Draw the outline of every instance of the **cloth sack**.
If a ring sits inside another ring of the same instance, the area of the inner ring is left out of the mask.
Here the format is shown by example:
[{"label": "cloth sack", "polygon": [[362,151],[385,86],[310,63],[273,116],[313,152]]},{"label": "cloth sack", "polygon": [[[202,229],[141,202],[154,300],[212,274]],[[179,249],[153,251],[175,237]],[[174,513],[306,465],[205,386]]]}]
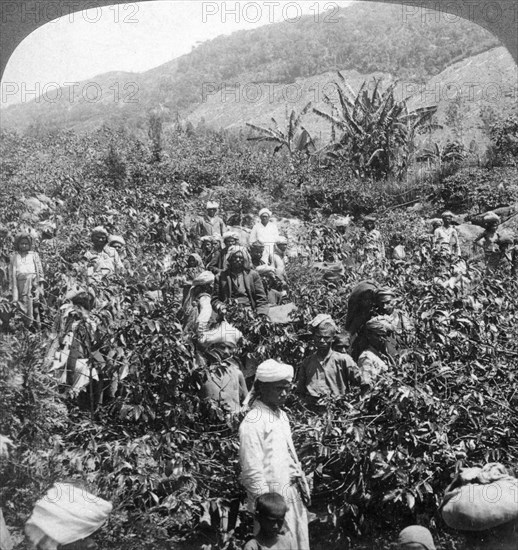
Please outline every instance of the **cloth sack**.
[{"label": "cloth sack", "polygon": [[518,519],[518,479],[508,475],[500,464],[488,464],[483,469],[477,468],[471,468],[461,472],[454,480],[446,490],[440,509],[443,519],[449,527],[463,531],[484,531]]},{"label": "cloth sack", "polygon": [[30,517],[25,526],[25,533],[35,547],[44,537],[49,537],[55,545],[67,545],[90,536],[104,524],[112,510],[111,503],[93,495],[78,487],[68,483],[55,483],[45,496],[37,502]]}]

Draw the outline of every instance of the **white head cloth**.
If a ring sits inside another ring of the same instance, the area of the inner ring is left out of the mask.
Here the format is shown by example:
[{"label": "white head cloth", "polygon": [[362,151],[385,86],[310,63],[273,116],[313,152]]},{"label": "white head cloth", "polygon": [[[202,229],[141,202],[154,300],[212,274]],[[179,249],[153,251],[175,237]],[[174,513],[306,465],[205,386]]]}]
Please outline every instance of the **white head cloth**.
[{"label": "white head cloth", "polygon": [[263,214],[266,214],[271,217],[272,216],[272,212],[268,208],[264,208],[260,210],[258,215],[259,215],[260,218]]},{"label": "white head cloth", "polygon": [[276,241],[276,244],[288,244],[288,239],[284,236],[279,236]]},{"label": "white head cloth", "polygon": [[258,266],[254,269],[261,275],[265,275],[269,273],[273,273],[275,272],[275,268],[273,266],[269,265],[261,265],[259,266]]},{"label": "white head cloth", "polygon": [[315,330],[323,323],[328,324],[332,326],[336,329],[337,329],[336,323],[335,323],[330,315],[326,314],[319,314],[309,322],[309,326],[314,330]]},{"label": "white head cloth", "polygon": [[236,232],[232,231],[226,231],[222,236],[222,237],[224,241],[229,238],[233,238],[239,241],[239,236]]},{"label": "white head cloth", "polygon": [[25,526],[25,532],[35,547],[45,537],[49,537],[56,546],[69,544],[88,537],[98,530],[108,518],[112,510],[112,504],[78,487],[68,483],[55,483],[45,496],[37,502],[30,517]]},{"label": "white head cloth", "polygon": [[500,223],[501,219],[495,212],[490,212],[486,214],[483,219],[486,222],[496,222]]},{"label": "white head cloth", "polygon": [[123,237],[118,235],[111,235],[108,242],[111,243],[119,243],[124,246],[126,245],[125,241]]},{"label": "white head cloth", "polygon": [[206,208],[209,209],[215,209],[219,208],[219,203],[215,201],[208,201],[206,205]]},{"label": "white head cloth", "polygon": [[272,359],[268,359],[259,365],[256,372],[255,379],[257,381],[268,383],[286,380],[290,382],[293,380],[294,372],[292,365],[284,364]]},{"label": "white head cloth", "polygon": [[98,234],[103,234],[107,236],[108,238],[108,231],[102,226],[97,226],[91,231],[91,235]]}]

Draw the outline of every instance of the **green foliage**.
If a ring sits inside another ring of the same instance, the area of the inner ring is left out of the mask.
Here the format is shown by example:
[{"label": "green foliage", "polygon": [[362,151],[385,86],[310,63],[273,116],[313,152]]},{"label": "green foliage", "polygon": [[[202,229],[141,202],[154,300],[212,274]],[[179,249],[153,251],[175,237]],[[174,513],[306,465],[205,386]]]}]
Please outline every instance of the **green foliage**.
[{"label": "green foliage", "polygon": [[507,165],[518,166],[518,118],[515,116],[509,116],[508,118],[494,123],[490,129],[490,135],[492,142],[492,163],[498,166]]},{"label": "green foliage", "polygon": [[284,146],[292,157],[297,154],[304,154],[308,157],[315,152],[315,145],[308,131],[301,125],[302,119],[312,106],[310,101],[298,115],[292,110],[290,116],[287,116],[287,124],[285,130],[281,130],[276,120],[271,118],[275,128],[264,128],[248,123],[246,124],[261,135],[257,137],[249,137],[248,141],[271,142],[276,144],[272,154],[274,154],[281,150]]},{"label": "green foliage", "polygon": [[391,176],[400,179],[405,175],[412,157],[416,132],[427,124],[436,112],[436,107],[423,108],[410,112],[407,107],[407,100],[397,101],[394,91],[397,83],[393,84],[383,91],[380,88],[380,80],[376,81],[371,93],[365,81],[356,96],[348,85],[342,75],[338,72],[339,82],[335,82],[337,97],[334,102],[329,96],[324,96],[324,102],[333,109],[330,114],[314,108],[315,113],[330,122],[340,133],[327,148],[326,154],[334,161],[347,166],[359,177],[371,177],[381,179]]},{"label": "green foliage", "polygon": [[506,167],[491,169],[467,167],[460,170],[442,181],[439,186],[437,192],[445,207],[454,210],[468,210],[475,213],[484,212],[502,206],[513,204],[518,199],[518,188],[516,184],[516,170],[511,167]]},{"label": "green foliage", "polygon": [[[518,458],[516,414],[518,338],[517,330],[518,290],[516,282],[503,275],[484,280],[476,265],[459,266],[432,256],[420,216],[397,208],[388,186],[369,179],[360,180],[340,167],[303,163],[290,166],[290,159],[280,153],[273,164],[270,154],[223,133],[174,131],[163,135],[161,160],[156,162],[151,145],[120,131],[104,128],[85,137],[66,133],[34,139],[3,133],[0,140],[2,162],[0,215],[14,231],[23,208],[18,196],[42,192],[58,201],[52,215],[58,225],[56,244],[42,253],[48,280],[47,320],[67,310],[76,324],[81,353],[97,371],[99,380],[76,398],[47,373],[49,354],[44,345],[57,327],[46,326],[42,337],[18,332],[0,337],[0,408],[5,411],[0,428],[19,445],[8,464],[2,464],[2,503],[10,522],[21,524],[37,496],[55,479],[78,478],[115,503],[115,514],[102,540],[130,545],[133,528],[187,545],[187,539],[202,536],[217,549],[241,544],[251,528],[251,517],[238,508],[244,496],[238,481],[237,434],[238,417],[199,398],[199,390],[210,369],[199,363],[190,335],[184,333],[175,315],[183,294],[176,277],[183,273],[190,248],[183,225],[184,215],[199,210],[207,195],[219,198],[224,213],[254,210],[264,203],[278,207],[275,214],[296,214],[312,221],[306,225],[299,244],[301,255],[287,266],[292,299],[299,308],[288,325],[277,325],[230,305],[227,318],[244,332],[247,339],[239,353],[242,360],[274,357],[297,366],[311,350],[306,325],[313,316],[324,311],[343,323],[350,291],[358,281],[371,277],[396,289],[400,307],[411,315],[416,325],[416,333],[404,339],[392,377],[362,397],[356,390],[340,400],[330,400],[324,411],[309,411],[294,399],[288,405],[297,447],[308,475],[313,473],[316,521],[310,530],[326,548],[342,547],[355,536],[396,530],[403,523],[430,518],[457,462],[472,466],[493,459],[512,465]],[[408,260],[372,266],[360,264],[354,253],[361,229],[353,223],[343,235],[321,222],[319,214],[380,212],[380,228],[388,242],[395,234],[406,247]],[[74,264],[88,245],[88,230],[100,223],[127,239],[127,275],[96,283]],[[445,202],[463,194],[473,208],[486,208],[494,199],[493,181],[503,181],[508,200],[512,196],[510,169],[462,171],[444,184]],[[62,309],[65,276],[71,276],[98,299],[88,315],[69,304]],[[331,256],[347,265],[344,277],[334,281],[322,281],[309,266]],[[183,195],[178,182],[188,180],[193,196]],[[476,180],[478,192],[469,186]]]}]

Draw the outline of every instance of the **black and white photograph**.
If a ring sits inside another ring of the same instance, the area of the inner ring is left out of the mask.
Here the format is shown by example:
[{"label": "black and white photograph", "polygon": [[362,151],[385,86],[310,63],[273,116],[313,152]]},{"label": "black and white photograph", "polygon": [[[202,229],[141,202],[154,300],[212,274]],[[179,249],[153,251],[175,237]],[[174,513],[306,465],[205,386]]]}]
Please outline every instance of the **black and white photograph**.
[{"label": "black and white photograph", "polygon": [[0,550],[518,550],[518,1],[511,0],[0,0]]}]

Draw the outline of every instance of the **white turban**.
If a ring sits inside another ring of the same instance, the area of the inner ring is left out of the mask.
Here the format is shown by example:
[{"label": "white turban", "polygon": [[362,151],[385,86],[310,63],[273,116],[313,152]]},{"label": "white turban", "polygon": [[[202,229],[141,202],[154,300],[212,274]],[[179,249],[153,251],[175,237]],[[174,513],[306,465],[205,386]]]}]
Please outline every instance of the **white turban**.
[{"label": "white turban", "polygon": [[294,371],[291,365],[281,363],[272,359],[268,359],[259,365],[256,372],[255,379],[257,381],[268,383],[286,380],[290,382],[292,381],[294,375]]},{"label": "white turban", "polygon": [[258,266],[254,269],[261,275],[265,275],[269,273],[273,273],[275,272],[275,268],[273,266],[269,265],[261,265],[259,266]]},{"label": "white turban", "polygon": [[108,236],[108,231],[102,226],[97,226],[91,231],[91,235],[98,234],[102,234],[106,235],[107,238]]},{"label": "white turban", "polygon": [[276,241],[276,244],[288,244],[288,239],[284,236],[279,236]]},{"label": "white turban", "polygon": [[203,271],[197,275],[192,281],[192,285],[193,287],[197,286],[201,286],[208,285],[214,283],[215,277],[215,276],[212,272],[208,271]]},{"label": "white turban", "polygon": [[501,219],[495,212],[490,212],[483,216],[483,218],[484,222],[488,223],[489,222],[496,222],[500,223]]},{"label": "white turban", "polygon": [[104,524],[112,510],[111,503],[93,495],[81,488],[68,483],[55,483],[45,496],[37,502],[30,517],[25,526],[25,532],[35,547],[46,536],[50,538],[55,546],[69,544],[88,537],[94,533]]},{"label": "white turban", "polygon": [[309,326],[314,330],[315,330],[323,323],[329,324],[330,325],[337,329],[337,327],[331,316],[327,314],[318,314],[316,317],[309,322]]},{"label": "white turban", "polygon": [[259,215],[260,218],[263,214],[267,214],[268,216],[272,216],[272,212],[267,208],[264,208],[260,210],[258,215]]},{"label": "white turban", "polygon": [[124,246],[126,245],[124,238],[121,236],[115,235],[111,235],[109,238],[109,243],[119,243]]},{"label": "white turban", "polygon": [[239,236],[236,232],[232,231],[226,231],[222,236],[222,237],[224,241],[229,238],[233,238],[237,240],[239,240]]},{"label": "white turban", "polygon": [[219,203],[214,201],[208,201],[206,205],[206,208],[209,209],[215,209],[219,208]]},{"label": "white turban", "polygon": [[200,240],[202,242],[208,241],[211,242],[217,242],[218,240],[217,238],[211,235],[204,235],[206,236],[202,236]]}]

